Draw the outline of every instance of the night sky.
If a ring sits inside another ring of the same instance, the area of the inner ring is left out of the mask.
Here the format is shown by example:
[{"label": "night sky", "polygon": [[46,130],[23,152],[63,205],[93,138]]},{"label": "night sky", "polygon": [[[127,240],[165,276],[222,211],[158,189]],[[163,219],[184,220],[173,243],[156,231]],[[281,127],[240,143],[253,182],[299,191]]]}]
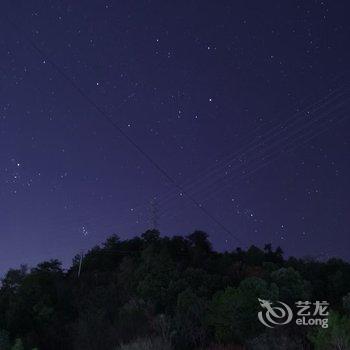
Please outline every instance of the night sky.
[{"label": "night sky", "polygon": [[[334,256],[349,259],[350,192],[349,132],[350,6],[347,1],[135,1],[2,1],[0,13],[0,160],[0,273],[21,263],[34,264],[47,258],[60,258],[67,267],[75,253],[99,243],[114,232],[124,239],[138,235],[154,225],[158,216],[158,227],[163,235],[188,234],[197,228],[208,232],[215,248],[221,250],[270,243],[281,246],[287,254],[325,259]],[[177,184],[172,183],[160,170],[164,170]]]}]

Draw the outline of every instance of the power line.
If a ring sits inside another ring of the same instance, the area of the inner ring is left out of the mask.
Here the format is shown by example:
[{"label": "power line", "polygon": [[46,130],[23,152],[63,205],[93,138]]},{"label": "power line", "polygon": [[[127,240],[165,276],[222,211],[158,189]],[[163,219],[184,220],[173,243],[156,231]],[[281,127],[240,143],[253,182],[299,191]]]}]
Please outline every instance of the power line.
[{"label": "power line", "polygon": [[[267,152],[270,148],[272,152],[277,149],[278,152],[285,142],[288,142],[292,135],[300,132],[304,132],[307,128],[307,126],[311,126],[311,127],[321,120],[324,120],[332,111],[325,111],[321,110],[320,116],[307,121],[303,124],[301,128],[293,128],[298,121],[299,120],[294,120],[292,124],[288,128],[284,127],[286,124],[277,125],[265,134],[259,142],[247,145],[246,149],[238,154],[239,153],[233,153],[236,160],[243,156],[247,156],[247,164],[251,160],[249,154],[258,148],[259,145],[263,145],[262,152]],[[204,186],[203,190],[207,191],[209,187],[216,184],[221,179],[214,179],[215,175],[211,178],[205,179],[208,173],[204,173],[200,180],[197,181],[197,188],[191,189],[192,185],[186,186],[186,190],[191,192],[194,196],[199,195],[202,190],[198,191],[198,187],[200,188]],[[221,168],[229,167],[229,172],[233,172],[230,176],[235,176],[234,172],[232,171],[243,169],[245,164],[239,163],[234,166],[230,166],[233,158],[232,160],[219,167]],[[266,135],[270,134],[273,129],[277,130],[277,133],[273,132],[273,134],[265,139],[263,139]],[[347,100],[345,103],[341,103],[336,106],[335,113],[339,107],[346,104]],[[261,151],[259,150],[258,158],[261,158]],[[171,198],[165,200],[165,202],[170,202]],[[318,108],[312,112],[317,112]],[[312,114],[308,114],[309,118]],[[215,168],[214,172],[218,172]],[[266,154],[270,153],[270,150]],[[281,143],[281,145],[277,145]]]},{"label": "power line", "polygon": [[[274,151],[273,149],[271,153],[264,154],[262,160],[262,164],[258,160],[258,163],[254,165],[252,164],[246,164],[247,166],[252,165],[253,165],[253,167],[252,171],[246,172],[245,171],[237,175],[240,175],[236,178],[234,178],[235,182],[238,180],[242,179],[243,177],[248,176],[256,172],[256,171],[269,164],[283,153],[283,147],[291,149],[286,152],[288,152],[292,151],[296,148],[300,146],[300,143],[295,141],[294,137],[291,145],[289,145],[290,141],[286,141],[288,142],[283,146],[282,144],[276,151],[276,146],[275,149]],[[201,200],[204,204],[206,202],[208,198],[213,196],[215,194],[221,192],[226,188],[228,184],[223,184],[222,182],[220,188],[215,188],[217,184],[215,180],[212,184],[214,185],[215,183],[215,187],[211,190],[207,191],[207,189],[203,192],[208,192],[208,196],[206,195],[204,199],[202,196]],[[127,222],[127,220],[123,220],[123,221],[118,220],[118,224],[103,225],[103,229],[111,228],[115,229],[116,228],[123,224],[130,223],[130,218]],[[306,141],[302,142],[303,144],[307,141],[311,139],[321,133],[324,132],[323,128],[315,134],[314,135],[314,130],[310,130],[303,135],[301,135],[301,138],[307,137],[309,133],[313,134],[310,138],[309,136]],[[326,116],[325,116],[321,118],[317,117],[311,119],[312,125],[317,124],[319,127],[319,121],[323,119],[324,120],[331,112],[332,111],[328,111]],[[159,216],[158,214],[158,210],[157,208],[156,215],[156,221],[148,220],[151,228],[157,228]],[[307,127],[303,127],[310,123],[310,121],[309,121],[300,129],[299,130],[295,130],[296,134],[300,132],[299,131],[303,133]],[[178,215],[170,215],[164,213],[169,210],[162,211],[162,216],[165,214],[165,215],[168,219]],[[346,115],[345,118],[340,118],[342,119],[337,118],[336,123],[340,122],[345,119],[346,119]],[[313,114],[309,114],[307,118],[311,118]],[[298,144],[293,147],[289,147],[292,146],[294,142]],[[281,140],[290,138],[290,134],[288,138],[282,137]],[[277,157],[270,157],[273,155],[277,155]],[[81,223],[79,225],[77,224],[74,226],[80,226],[81,228]],[[197,193],[193,193],[193,195],[197,195]],[[75,227],[74,230],[77,230],[77,227]],[[255,166],[259,166],[258,167],[254,169]],[[328,124],[323,122],[322,124]],[[254,159],[252,163],[255,163]],[[231,186],[234,183],[230,183]],[[137,225],[141,223],[139,221]],[[90,224],[89,222],[89,228],[91,225]],[[260,158],[261,157],[261,153],[259,157]],[[263,161],[266,160],[269,159],[268,161]],[[151,218],[152,216],[154,214],[151,214]],[[158,208],[158,204],[157,202],[157,206]],[[299,137],[296,138],[300,138],[300,135]],[[332,120],[329,121],[332,122]],[[267,149],[271,147],[266,148]],[[323,115],[323,110],[322,113]],[[198,195],[200,194],[199,192]],[[153,204],[151,207],[152,208]],[[88,221],[90,220],[85,220]]]},{"label": "power line", "polygon": [[50,57],[27,35],[23,31],[16,23],[12,21],[6,16],[4,16],[5,20],[21,35],[27,40],[31,47],[51,65],[81,96],[85,100],[129,143],[150,163],[185,196],[207,216],[227,233],[234,238],[240,243],[242,243],[240,239],[230,231],[230,230],[199,202],[190,194],[182,188],[172,176],[140,146],[109,116],[107,112],[96,103],[70,76],[66,74],[64,70]]},{"label": "power line", "polygon": [[[307,122],[300,128],[295,130],[279,139],[274,140],[268,145],[263,148],[257,155],[254,159],[261,158],[263,154],[264,157],[269,156],[269,153],[273,154],[274,153],[281,153],[282,148],[290,143],[294,144],[296,142],[293,139],[294,135],[296,137],[301,133],[308,131],[307,127],[310,126],[310,127],[315,126],[319,126],[318,122],[319,123],[325,123],[324,120],[333,112],[339,112],[342,110],[337,107],[342,107],[341,105],[337,105],[335,110],[330,111],[324,116],[317,117]],[[236,166],[230,168],[230,171],[237,169],[238,170],[244,166],[241,163]],[[209,182],[205,189],[207,190],[214,184],[215,186],[215,181],[213,182]],[[199,194],[198,190],[194,190],[193,195]],[[249,158],[247,158],[247,165],[249,165]],[[344,107],[347,104],[343,103]]]},{"label": "power line", "polygon": [[[273,152],[269,155],[267,155],[265,160],[259,164],[259,162],[253,166],[253,168],[243,174],[239,177],[233,180],[237,180],[228,184],[231,186],[239,180],[250,176],[273,162],[279,158],[283,152],[277,151],[278,152]],[[295,145],[286,145],[285,152],[291,153],[296,149],[302,146],[309,141],[328,130],[328,128],[324,127],[316,131],[312,130],[309,136],[310,132],[303,135],[301,137],[306,139],[301,139],[300,142]],[[213,191],[209,191],[206,197],[202,200],[204,204],[208,199],[213,198],[213,195],[223,191],[228,187],[226,182],[220,188]],[[349,118],[349,116],[346,112],[342,117],[336,119],[334,123],[340,123]],[[174,218],[178,215],[168,215],[164,213],[168,218]],[[333,123],[333,120],[329,121]]]},{"label": "power line", "polygon": [[[281,141],[287,138],[283,135],[283,131],[290,132],[303,118],[310,118],[314,112],[318,112],[323,113],[330,103],[334,103],[338,98],[343,96],[347,91],[343,91],[344,85],[330,92],[317,101],[308,105],[301,110],[293,114],[288,119],[276,124],[266,132],[260,135],[259,134],[259,139],[256,143],[254,140],[242,145],[233,153],[227,155],[218,163],[214,166],[201,173],[201,177],[197,179],[187,181],[181,184],[182,188],[185,188],[187,192],[192,192],[192,195],[196,196],[200,194],[198,191],[198,187],[204,186],[206,182],[209,182],[205,189],[208,190],[208,186],[218,183],[214,178],[219,170],[228,167],[230,172],[238,167],[231,167],[231,162],[247,155],[259,146],[267,144],[270,140],[274,140],[274,143]],[[161,203],[162,208],[161,212],[165,212],[164,207],[168,206],[172,202],[178,198],[179,193],[173,194],[174,189],[169,191],[163,196],[156,196],[153,198],[157,199],[157,204]],[[261,125],[246,134],[246,137],[241,140],[248,138],[249,134],[252,136],[261,129]],[[133,211],[137,208],[144,208],[146,204],[133,206]],[[315,122],[318,118],[312,118],[311,123]],[[310,121],[304,124],[303,128],[310,122]],[[195,187],[195,193],[191,189]],[[242,163],[240,167],[245,166]],[[270,147],[266,147],[268,150]]]}]

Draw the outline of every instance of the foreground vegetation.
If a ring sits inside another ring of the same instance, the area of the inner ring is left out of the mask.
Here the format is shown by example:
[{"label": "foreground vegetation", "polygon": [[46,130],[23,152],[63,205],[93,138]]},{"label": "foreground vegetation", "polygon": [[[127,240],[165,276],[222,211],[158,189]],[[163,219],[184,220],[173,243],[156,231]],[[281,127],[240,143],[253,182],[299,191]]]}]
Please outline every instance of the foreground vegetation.
[{"label": "foreground vegetation", "polygon": [[[350,349],[350,264],[336,258],[325,262],[292,258],[284,259],[281,248],[273,249],[269,244],[262,249],[252,246],[246,251],[240,249],[230,252],[221,253],[213,251],[205,233],[197,231],[188,236],[160,237],[158,232],[153,230],[133,239],[122,241],[116,236],[112,236],[101,246],[93,248],[84,256],[81,272],[78,279],[79,256],[75,257],[72,265],[67,271],[63,270],[59,261],[55,260],[40,263],[30,270],[26,267],[9,270],[2,281],[0,292],[0,350],[27,349],[49,350],[54,349],[102,350],[191,349],[229,350],[300,349]],[[293,303],[298,300],[326,300],[332,305],[328,329],[288,325],[274,329],[268,329],[258,322],[256,313],[260,310],[258,298]]]}]

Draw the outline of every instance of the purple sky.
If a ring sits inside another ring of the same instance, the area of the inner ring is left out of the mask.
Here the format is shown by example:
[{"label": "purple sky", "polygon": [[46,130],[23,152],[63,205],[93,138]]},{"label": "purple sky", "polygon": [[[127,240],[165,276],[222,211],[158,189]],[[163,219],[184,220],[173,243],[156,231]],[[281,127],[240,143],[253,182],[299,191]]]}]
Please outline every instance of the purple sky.
[{"label": "purple sky", "polygon": [[[216,249],[227,249],[254,244],[261,246],[268,242],[282,247],[288,255],[323,257],[336,256],[349,259],[350,206],[349,201],[349,100],[350,24],[348,20],[349,6],[348,1],[234,1],[59,1],[6,1],[1,6],[1,12],[20,27],[18,31],[2,16],[0,23],[0,130],[1,134],[0,273],[21,263],[34,264],[46,258],[58,258],[69,264],[74,254],[104,240],[109,234],[116,233],[123,239],[140,234],[150,227],[150,200],[156,196],[160,230],[163,235],[188,234],[197,228],[208,232]],[[218,221],[230,230],[230,235],[178,190],[83,98],[51,64],[51,60],[85,92],[142,149]],[[47,58],[33,48],[31,41],[37,45]]]}]

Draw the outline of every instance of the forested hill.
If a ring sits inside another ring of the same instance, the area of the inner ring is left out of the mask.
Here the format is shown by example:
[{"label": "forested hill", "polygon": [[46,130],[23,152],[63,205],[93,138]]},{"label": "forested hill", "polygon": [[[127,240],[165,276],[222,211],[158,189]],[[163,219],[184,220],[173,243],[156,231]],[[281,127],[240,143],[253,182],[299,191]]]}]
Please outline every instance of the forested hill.
[{"label": "forested hill", "polygon": [[[336,258],[325,262],[292,258],[284,259],[281,248],[274,249],[268,244],[262,248],[251,246],[246,252],[238,248],[234,251],[222,253],[214,251],[205,233],[197,231],[188,236],[160,237],[159,232],[152,230],[139,237],[123,241],[113,235],[101,246],[92,248],[83,258],[79,275],[80,256],[76,255],[70,268],[65,272],[57,260],[43,262],[31,269],[24,266],[20,269],[9,270],[2,281],[0,292],[0,350],[27,349],[127,350],[218,349],[335,349],[336,342],[343,344],[341,349],[350,349],[350,264]],[[298,326],[292,323],[272,329],[265,327],[258,321],[257,314],[261,308],[257,298],[280,301],[292,305],[297,301],[326,301],[330,303],[329,328]]]}]

